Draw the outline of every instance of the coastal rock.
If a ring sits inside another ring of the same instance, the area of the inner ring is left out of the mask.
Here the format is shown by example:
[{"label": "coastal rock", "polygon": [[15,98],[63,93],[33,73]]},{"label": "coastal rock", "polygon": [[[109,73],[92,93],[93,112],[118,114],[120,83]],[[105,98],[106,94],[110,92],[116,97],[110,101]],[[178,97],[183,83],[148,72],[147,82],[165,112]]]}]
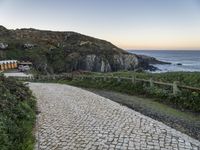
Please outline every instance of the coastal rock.
[{"label": "coastal rock", "polygon": [[81,68],[77,68],[80,69],[90,71],[104,72],[108,72],[112,71],[111,67],[107,59],[103,59],[103,58],[93,54],[94,55],[88,55],[82,60],[83,64],[84,64],[86,65],[82,65]]},{"label": "coastal rock", "polygon": [[109,60],[102,60],[101,63],[101,70],[99,71],[104,72],[108,72],[112,71],[112,70],[108,61]]},{"label": "coastal rock", "polygon": [[96,64],[97,66],[97,63],[96,63],[98,60],[98,58],[96,58],[96,55],[87,55],[85,59],[85,70],[89,70],[87,71],[91,70],[89,71],[94,70]]},{"label": "coastal rock", "polygon": [[132,54],[126,54],[122,55],[114,55],[114,62],[113,60],[114,64],[113,69],[114,71],[123,70],[133,70],[138,67],[139,63],[139,61],[136,55]]},{"label": "coastal rock", "polygon": [[182,64],[181,63],[177,63],[178,66],[182,66]]},{"label": "coastal rock", "polygon": [[[132,54],[120,55],[122,54],[111,56],[109,59],[103,56],[98,56],[94,54],[90,55],[88,55],[83,59],[81,60],[82,64],[80,68],[78,68],[78,69],[90,71],[105,72],[117,71],[122,70],[134,70],[139,67],[140,67],[140,69],[145,66],[143,66],[141,65],[139,60],[136,55]],[[83,65],[84,64],[86,65]]]},{"label": "coastal rock", "polygon": [[144,55],[138,55],[138,57],[139,57],[150,64],[172,64],[170,62],[166,62],[158,60],[156,58]]},{"label": "coastal rock", "polygon": [[81,41],[80,44],[80,46],[87,45],[87,44],[91,45],[93,43],[89,41]]},{"label": "coastal rock", "polygon": [[133,70],[139,66],[139,60],[136,55],[124,55],[124,69],[127,70]]}]

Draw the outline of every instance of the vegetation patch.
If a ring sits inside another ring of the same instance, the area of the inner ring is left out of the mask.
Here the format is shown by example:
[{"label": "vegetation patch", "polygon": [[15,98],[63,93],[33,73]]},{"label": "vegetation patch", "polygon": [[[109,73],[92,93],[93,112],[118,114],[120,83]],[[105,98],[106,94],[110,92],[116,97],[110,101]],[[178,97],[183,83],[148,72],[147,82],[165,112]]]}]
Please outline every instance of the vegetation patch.
[{"label": "vegetation patch", "polygon": [[3,150],[32,150],[34,147],[34,142],[33,129],[36,117],[35,115],[36,101],[28,87],[27,87],[22,83],[13,79],[7,78],[0,76],[0,130],[0,149]]},{"label": "vegetation patch", "polygon": [[[78,79],[69,81],[71,80],[62,79],[58,80],[58,82],[62,83],[66,83],[72,85],[88,88],[95,88],[107,90],[111,90],[129,94],[134,95],[141,95],[146,97],[153,98],[157,101],[170,105],[175,108],[182,110],[195,112],[199,113],[200,111],[200,93],[182,89],[176,96],[172,92],[172,87],[158,86],[159,85],[152,87],[148,84],[150,83],[137,82],[134,84],[129,81],[123,80],[119,82],[118,83],[116,79],[110,79],[106,80],[100,79],[91,80],[91,78],[85,78],[82,80]],[[153,78],[153,80],[157,81],[168,82],[178,81],[182,85],[192,85],[198,87],[200,87],[199,83],[200,78],[199,73],[168,73],[158,74],[144,73],[122,72],[117,72],[115,73],[87,73],[86,76],[94,76],[98,75],[111,76],[109,75],[116,76],[125,77],[130,77],[134,75],[138,78],[146,79]]]},{"label": "vegetation patch", "polygon": [[129,77],[135,76],[137,78],[148,79],[152,78],[155,81],[167,82],[172,83],[175,81],[178,81],[180,85],[186,85],[196,87],[200,87],[200,72],[172,72],[160,73],[156,73],[140,72],[142,73],[131,71],[121,71],[119,72],[101,73],[89,72],[85,75],[89,75],[96,76],[94,75],[112,76]]}]

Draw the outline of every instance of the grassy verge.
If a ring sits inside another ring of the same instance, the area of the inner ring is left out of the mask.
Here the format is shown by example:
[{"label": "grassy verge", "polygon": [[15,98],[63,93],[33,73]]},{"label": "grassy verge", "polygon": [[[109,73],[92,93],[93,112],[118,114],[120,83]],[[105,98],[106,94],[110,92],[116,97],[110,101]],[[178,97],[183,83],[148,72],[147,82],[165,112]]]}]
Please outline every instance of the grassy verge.
[{"label": "grassy verge", "polygon": [[138,78],[146,79],[150,79],[151,78],[156,81],[159,81],[173,83],[174,81],[178,81],[180,85],[186,85],[196,87],[200,87],[200,72],[176,72],[158,73],[151,73],[143,72],[141,73],[129,71],[121,71],[121,72],[103,73],[88,72],[87,75],[94,75],[115,76],[128,77],[132,77],[133,75]]},{"label": "grassy verge", "polygon": [[2,76],[0,76],[0,128],[0,149],[3,150],[32,150],[34,147],[34,142],[33,129],[35,121],[35,106],[36,108],[35,102],[36,104],[34,97],[33,97],[31,92],[28,87],[27,87],[20,82],[17,81],[13,79],[8,79]]},{"label": "grassy verge", "polygon": [[56,82],[60,83],[64,83],[76,86],[87,88],[94,88],[106,90],[110,90],[128,94],[133,95],[137,95],[150,98],[154,98],[155,100],[165,104],[170,105],[175,108],[180,110],[196,112],[200,112],[200,94],[195,92],[190,92],[186,90],[179,93],[178,95],[174,96],[169,88],[162,88],[156,87],[152,88],[148,85],[144,83],[143,84],[139,83],[133,84],[129,82],[125,81],[119,83],[113,80],[107,81],[96,81],[96,82],[90,79],[85,79],[83,80],[70,80],[72,81],[66,80],[60,80]]}]

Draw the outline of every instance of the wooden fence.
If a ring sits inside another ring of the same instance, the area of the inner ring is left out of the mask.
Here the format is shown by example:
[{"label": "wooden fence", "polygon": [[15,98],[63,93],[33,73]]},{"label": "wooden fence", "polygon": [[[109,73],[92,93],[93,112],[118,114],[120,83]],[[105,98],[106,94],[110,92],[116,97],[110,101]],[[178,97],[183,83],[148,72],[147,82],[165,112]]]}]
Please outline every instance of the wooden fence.
[{"label": "wooden fence", "polygon": [[74,75],[70,73],[66,74],[56,75],[40,75],[29,78],[30,77],[26,78],[22,77],[23,78],[17,78],[21,80],[34,81],[52,80],[59,79],[63,79],[61,78],[68,79],[77,79],[81,80],[85,79],[98,80],[107,81],[113,79],[117,81],[118,82],[129,81],[133,84],[137,83],[135,82],[139,82],[148,83],[152,89],[155,85],[159,85],[167,87],[171,87],[174,95],[177,95],[180,90],[183,89],[188,90],[193,92],[197,92],[200,93],[200,88],[193,87],[189,86],[181,85],[176,81],[175,81],[172,83],[167,83],[158,81],[154,81],[151,77],[149,80],[145,79],[137,78],[134,76],[130,78],[131,77],[125,77],[107,76],[99,76],[81,75]]},{"label": "wooden fence", "polygon": [[129,81],[133,84],[137,83],[135,82],[139,82],[148,83],[153,89],[154,85],[158,85],[171,87],[174,95],[177,95],[180,90],[182,89],[189,90],[191,91],[200,93],[200,88],[192,87],[190,86],[180,85],[179,82],[175,81],[172,83],[167,83],[158,81],[154,81],[151,77],[149,80],[145,79],[137,78],[134,76],[132,78],[124,77],[105,76],[76,76],[76,78],[80,78],[78,79],[83,80],[85,78],[89,79],[94,80],[100,79],[104,81],[107,81],[111,79],[115,79],[118,82],[123,82],[123,80]]}]

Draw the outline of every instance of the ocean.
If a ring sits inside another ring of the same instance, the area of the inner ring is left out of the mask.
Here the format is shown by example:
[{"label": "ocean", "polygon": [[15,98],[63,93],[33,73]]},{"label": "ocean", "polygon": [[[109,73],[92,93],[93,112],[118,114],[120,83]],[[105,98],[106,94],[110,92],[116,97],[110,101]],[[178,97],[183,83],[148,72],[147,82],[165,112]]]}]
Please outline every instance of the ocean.
[{"label": "ocean", "polygon": [[[154,57],[159,60],[172,63],[173,64],[167,65],[153,65],[156,66],[160,70],[155,72],[174,72],[178,71],[189,72],[200,72],[200,51],[186,51],[162,50],[130,50],[129,52],[133,53],[138,54],[146,55]],[[178,63],[183,64],[181,65],[177,65]]]}]

